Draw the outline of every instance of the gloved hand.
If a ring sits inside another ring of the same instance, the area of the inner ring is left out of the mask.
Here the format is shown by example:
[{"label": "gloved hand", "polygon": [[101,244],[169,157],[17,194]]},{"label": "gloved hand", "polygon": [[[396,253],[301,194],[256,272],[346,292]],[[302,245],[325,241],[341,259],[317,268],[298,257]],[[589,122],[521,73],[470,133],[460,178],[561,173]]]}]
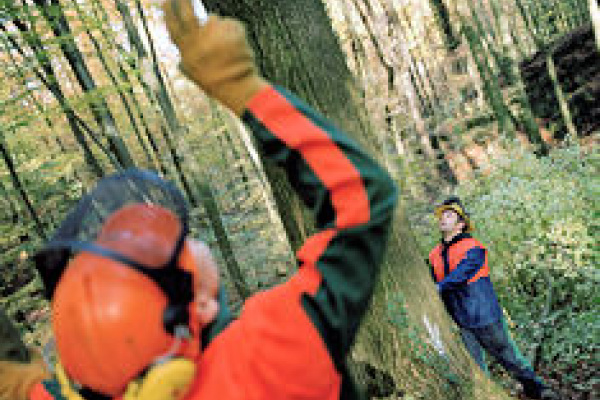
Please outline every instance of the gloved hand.
[{"label": "gloved hand", "polygon": [[49,379],[49,375],[41,355],[36,351],[31,351],[31,362],[25,363],[10,361],[0,361],[0,400],[28,400],[29,393],[33,386],[45,379]]},{"label": "gloved hand", "polygon": [[238,115],[241,115],[251,97],[269,84],[259,75],[255,62],[253,52],[248,43],[245,30],[241,23],[232,19],[211,15],[205,27],[200,25],[194,14],[190,0],[168,0],[163,6],[168,31],[173,41],[179,49],[181,56],[181,68],[185,75],[194,82],[209,95],[218,100]]}]

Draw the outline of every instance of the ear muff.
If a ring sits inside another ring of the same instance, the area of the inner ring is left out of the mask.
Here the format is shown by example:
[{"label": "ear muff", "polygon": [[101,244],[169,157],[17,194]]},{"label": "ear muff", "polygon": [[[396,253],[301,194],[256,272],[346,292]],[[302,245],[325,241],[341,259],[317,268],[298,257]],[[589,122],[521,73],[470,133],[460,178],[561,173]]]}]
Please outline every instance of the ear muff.
[{"label": "ear muff", "polygon": [[182,398],[186,395],[194,379],[196,372],[196,367],[195,363],[187,359],[179,358],[175,358],[162,363],[153,365],[143,377],[130,383],[123,397],[123,400],[178,400]]},{"label": "ear muff", "polygon": [[[184,397],[187,393],[193,381],[196,374],[196,366],[194,362],[190,360],[182,358],[174,358],[167,361],[155,364],[141,377],[129,383],[121,400],[178,400]],[[68,400],[86,400],[79,392],[69,380],[60,362],[55,367],[56,376],[60,387],[61,395]]]},{"label": "ear muff", "polygon": [[85,400],[74,387],[70,382],[65,371],[60,362],[57,362],[55,369],[55,373],[60,387],[61,395],[68,400]]}]

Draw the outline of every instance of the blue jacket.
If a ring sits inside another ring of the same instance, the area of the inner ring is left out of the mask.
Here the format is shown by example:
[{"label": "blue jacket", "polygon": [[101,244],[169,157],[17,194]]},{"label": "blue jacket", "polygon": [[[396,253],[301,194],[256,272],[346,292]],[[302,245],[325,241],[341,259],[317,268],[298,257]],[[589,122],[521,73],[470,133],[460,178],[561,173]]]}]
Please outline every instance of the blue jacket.
[{"label": "blue jacket", "polygon": [[448,312],[459,326],[469,328],[475,328],[489,325],[501,319],[502,313],[496,294],[489,276],[489,268],[487,264],[487,252],[484,246],[468,234],[460,234],[448,243],[442,242],[432,250],[429,256],[432,275]]}]

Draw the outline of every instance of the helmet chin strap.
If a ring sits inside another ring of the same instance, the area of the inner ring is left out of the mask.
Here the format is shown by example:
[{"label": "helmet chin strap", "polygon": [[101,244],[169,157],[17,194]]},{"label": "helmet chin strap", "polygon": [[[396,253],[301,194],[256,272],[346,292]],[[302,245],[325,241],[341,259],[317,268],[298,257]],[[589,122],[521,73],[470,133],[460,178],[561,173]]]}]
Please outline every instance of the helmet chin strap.
[{"label": "helmet chin strap", "polygon": [[189,327],[183,325],[179,325],[174,328],[175,339],[170,349],[163,355],[159,357],[154,361],[153,365],[158,365],[163,364],[173,359],[180,350],[184,340],[190,340],[192,337]]}]

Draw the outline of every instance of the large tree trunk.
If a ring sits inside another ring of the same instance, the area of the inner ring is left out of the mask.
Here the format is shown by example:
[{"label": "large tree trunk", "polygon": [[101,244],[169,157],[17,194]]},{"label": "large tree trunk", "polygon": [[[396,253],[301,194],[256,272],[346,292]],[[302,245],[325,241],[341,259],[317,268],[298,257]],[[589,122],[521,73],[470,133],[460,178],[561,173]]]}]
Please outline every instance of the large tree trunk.
[{"label": "large tree trunk", "polygon": [[[378,286],[370,314],[360,333],[354,355],[390,372],[403,391],[426,396],[431,399],[447,399],[449,394],[457,394],[452,398],[471,399],[500,399],[506,397],[477,372],[477,368],[469,359],[461,344],[451,332],[452,326],[432,285],[430,275],[403,212],[399,210],[383,266],[382,278]],[[322,2],[318,0],[276,1],[267,2],[256,0],[209,0],[205,2],[211,11],[237,17],[245,22],[258,57],[259,66],[267,78],[294,91],[347,132],[378,158],[382,159],[376,135],[371,131],[363,109],[356,95],[356,88]],[[439,328],[446,353],[451,359],[450,364],[428,346],[424,319]],[[276,189],[274,193],[284,221],[295,216],[289,200],[291,191],[287,188],[281,189],[279,181],[271,182]],[[295,222],[296,227],[306,226],[305,219]],[[302,236],[297,232],[291,232],[287,225],[288,235]],[[296,249],[299,242],[292,242]],[[426,360],[423,355],[431,356]]]}]

